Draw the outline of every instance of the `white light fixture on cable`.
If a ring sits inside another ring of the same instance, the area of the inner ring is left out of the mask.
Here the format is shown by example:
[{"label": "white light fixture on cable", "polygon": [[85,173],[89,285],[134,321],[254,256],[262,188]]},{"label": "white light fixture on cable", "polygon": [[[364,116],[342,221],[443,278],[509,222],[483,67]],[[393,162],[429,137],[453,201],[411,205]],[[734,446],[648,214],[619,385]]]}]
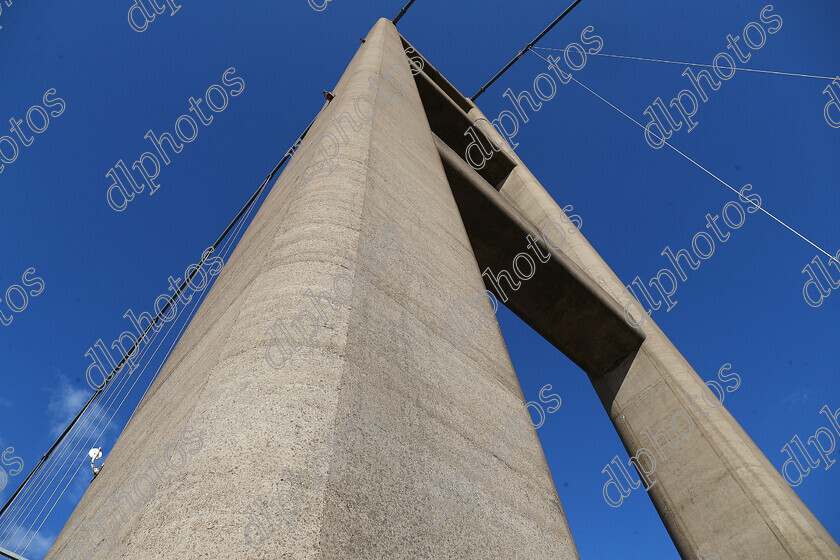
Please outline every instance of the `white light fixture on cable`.
[{"label": "white light fixture on cable", "polygon": [[104,466],[104,462],[100,467],[96,467],[94,462],[102,457],[102,448],[100,447],[98,448],[92,448],[89,452],[89,456],[91,459],[91,466],[94,477],[95,478],[99,473]]}]

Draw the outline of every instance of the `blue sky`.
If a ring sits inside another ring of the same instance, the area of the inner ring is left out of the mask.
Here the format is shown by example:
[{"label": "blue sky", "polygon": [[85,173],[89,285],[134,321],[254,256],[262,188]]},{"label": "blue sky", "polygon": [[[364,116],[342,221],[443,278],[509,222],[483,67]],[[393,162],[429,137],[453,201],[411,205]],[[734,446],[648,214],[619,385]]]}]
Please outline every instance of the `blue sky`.
[{"label": "blue sky", "polygon": [[[161,14],[140,34],[126,22],[129,0],[114,2],[40,4],[15,1],[0,13],[0,69],[5,79],[0,95],[0,120],[23,119],[51,87],[67,106],[0,174],[0,296],[32,266],[46,286],[0,333],[4,361],[0,399],[0,446],[13,446],[29,470],[53,440],[57,430],[91,394],[84,378],[86,350],[100,338],[108,343],[129,326],[124,310],[150,311],[155,298],[209,246],[323,104],[322,89],[332,89],[363,37],[379,17],[394,17],[403,2],[334,0],[318,13],[304,1],[186,2],[175,15]],[[804,440],[825,423],[820,407],[840,408],[836,346],[840,297],[836,290],[816,309],[803,301],[804,267],[818,251],[762,213],[756,213],[678,286],[675,308],[655,312],[654,318],[702,377],[713,380],[722,364],[731,363],[743,383],[725,397],[726,407],[778,469],[785,459],[779,450],[796,433]],[[661,250],[689,248],[693,236],[736,195],[675,152],[648,147],[639,127],[573,82],[520,126],[517,152],[561,206],[571,204],[583,220],[582,232],[626,284],[638,275],[645,281],[668,263]],[[766,208],[832,254],[838,249],[840,195],[835,185],[840,169],[840,130],[829,127],[823,117],[828,80],[739,72],[699,107],[695,130],[675,132],[672,144],[737,189],[750,183]],[[678,558],[648,498],[637,490],[616,510],[602,500],[603,467],[614,455],[627,456],[585,374],[503,308],[498,317],[527,399],[549,382],[563,398],[563,406],[538,432],[582,558]],[[584,1],[539,44],[562,49],[590,25],[604,41],[603,53],[709,64],[750,21],[757,21],[766,2],[711,0],[702,3]],[[465,95],[471,95],[565,7],[566,3],[418,0],[399,24],[400,31]],[[156,194],[139,193],[124,212],[116,213],[105,204],[106,174],[121,158],[129,164],[150,147],[143,134],[172,130],[176,119],[232,66],[246,86],[160,173]],[[840,75],[840,50],[836,39],[840,6],[830,0],[773,2],[784,25],[741,67],[826,76]],[[681,75],[685,66],[592,56],[575,78],[644,124],[643,110],[658,96],[666,102],[691,84]],[[836,540],[840,535],[837,497],[840,469],[814,469],[796,491]],[[547,64],[530,52],[477,101],[491,119],[511,106],[501,93],[528,89]],[[84,465],[26,554],[40,559],[90,480]],[[136,404],[128,399],[100,442],[109,448]],[[4,500],[25,474],[19,474],[0,493]],[[150,363],[153,369],[169,344]]]}]

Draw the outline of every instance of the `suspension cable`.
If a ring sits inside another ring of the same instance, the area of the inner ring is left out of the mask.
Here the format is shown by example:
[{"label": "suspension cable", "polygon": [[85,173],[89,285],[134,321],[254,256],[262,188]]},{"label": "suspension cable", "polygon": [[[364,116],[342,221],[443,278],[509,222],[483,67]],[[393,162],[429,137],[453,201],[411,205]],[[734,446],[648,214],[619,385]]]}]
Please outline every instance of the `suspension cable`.
[{"label": "suspension cable", "polygon": [[540,40],[544,36],[583,0],[575,0],[570,6],[529,43],[488,82],[474,95],[470,98],[473,102],[483,93],[516,62]]},{"label": "suspension cable", "polygon": [[[808,238],[764,208],[764,207],[748,199],[750,203],[772,219],[821,252],[829,258],[829,261],[839,262],[836,257],[830,254]],[[653,134],[672,150],[684,158],[730,190],[738,194],[741,199],[744,200],[743,195],[733,187],[690,157],[659,136]],[[646,131],[645,126],[612,103],[579,81],[572,76],[573,81],[593,95],[611,107],[641,128]],[[545,57],[532,50],[533,53],[545,61],[549,62]]]},{"label": "suspension cable", "polygon": [[409,0],[407,4],[402,8],[398,14],[392,21],[392,22],[395,26],[398,22],[403,16],[414,2],[416,0]]},{"label": "suspension cable", "polygon": [[[654,62],[678,65],[711,68],[716,68],[716,66],[707,64],[675,61],[651,58],[637,57],[596,52],[589,52],[588,55],[608,57],[619,59]],[[797,77],[813,78],[834,81],[835,77],[776,71],[764,70],[741,67],[734,70],[740,71]],[[566,52],[567,49],[561,49],[545,47],[533,46],[533,49],[545,50],[561,52]]]},{"label": "suspension cable", "polygon": [[[209,280],[201,292],[195,294],[195,303],[182,325],[179,331],[172,340],[169,348],[165,353],[160,363],[131,415],[123,427],[127,426],[151,386],[157,378],[158,375],[165,365],[166,361],[173,351],[183,332],[189,324],[193,315],[198,309],[200,300],[210,288]],[[153,353],[152,356],[139,373],[109,420],[94,441],[93,446],[95,447],[111,423],[114,419],[130,393],[131,393],[153,358],[174,327],[178,317],[173,321],[169,330]],[[254,209],[257,205],[253,202],[245,215],[244,219],[240,220],[232,235],[226,239],[220,252],[225,258],[234,248],[233,243],[241,231]],[[40,524],[30,538],[23,550],[21,554],[25,554],[38,532],[45,523],[82,466],[84,462],[80,462],[73,475],[69,479]],[[85,445],[81,449],[82,451],[86,448],[91,436],[95,433],[98,427],[99,422],[89,437]],[[186,305],[177,312],[179,316],[187,310]],[[27,532],[28,533],[40,517],[40,513]],[[16,553],[26,536],[25,534],[15,551]],[[46,503],[41,512],[46,507]]]},{"label": "suspension cable", "polygon": [[[6,512],[30,480],[35,476],[68,434],[76,425],[85,412],[99,395],[110,385],[114,377],[120,370],[148,333],[156,324],[193,278],[208,257],[215,251],[237,222],[260,195],[266,186],[281,168],[295,152],[321,112],[316,115],[249,199],[226,228],[216,240],[199,264],[170,297],[165,305],[157,314],[135,343],[128,349],[106,378],[103,384],[95,390],[93,394],[54,442],[32,470],[0,509],[0,519]],[[414,0],[403,9],[406,10]]]}]

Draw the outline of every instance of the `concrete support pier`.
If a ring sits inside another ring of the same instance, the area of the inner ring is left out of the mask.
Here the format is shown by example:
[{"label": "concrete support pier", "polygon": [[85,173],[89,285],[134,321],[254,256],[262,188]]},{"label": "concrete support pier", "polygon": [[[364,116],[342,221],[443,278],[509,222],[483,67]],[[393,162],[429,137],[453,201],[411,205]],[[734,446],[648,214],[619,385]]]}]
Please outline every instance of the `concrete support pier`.
[{"label": "concrete support pier", "polygon": [[[584,367],[631,458],[637,458],[640,473],[631,481],[650,488],[649,495],[683,559],[698,559],[698,549],[705,543],[722,558],[759,558],[763,560],[840,558],[840,547],[721,403],[712,395],[705,394],[717,406],[709,407],[699,395],[706,389],[704,382],[650,317],[645,316],[622,283],[582,234],[570,235],[560,251],[587,275],[592,291],[605,291],[627,314],[625,319],[644,339],[639,348],[613,367],[605,369]],[[502,197],[537,230],[551,222],[568,223],[566,215],[476,106],[471,107],[466,124],[481,130],[499,144],[513,167],[497,187]],[[552,320],[545,313],[545,307],[526,304],[512,309],[536,328]],[[483,261],[481,253],[476,252],[481,267],[497,264]],[[693,424],[691,436],[675,437],[676,429],[687,435]],[[627,489],[624,476],[616,472]]]},{"label": "concrete support pier", "polygon": [[[55,559],[194,559],[203,558],[374,559],[580,559],[535,430],[521,419],[525,401],[485,289],[484,269],[508,269],[529,236],[570,220],[476,106],[415,51],[384,18],[368,34],[292,160],[276,182],[178,344],[46,558]],[[574,233],[559,248],[536,242],[539,254],[548,256],[521,289],[508,290],[508,306],[587,373],[634,462],[618,473],[623,485],[644,485],[683,559],[696,560],[704,543],[722,559],[807,560],[840,558],[840,548],[720,402],[710,407],[697,397],[707,386],[654,322],[642,313],[623,284],[580,233]],[[479,171],[465,162],[470,129],[491,140],[496,152]],[[466,312],[469,332],[456,328]]]},{"label": "concrete support pier", "polygon": [[[335,97],[322,111],[289,166],[279,178],[134,417],[106,458],[106,465],[82,499],[46,559],[344,558],[351,559],[579,559],[534,428],[521,432],[513,451],[492,440],[524,406],[523,396],[489,303],[487,323],[456,348],[447,338],[453,301],[470,302],[485,289],[396,28],[384,18],[375,25],[334,89]],[[187,451],[186,466],[154,479],[154,497],[138,500],[134,482],[164,453],[178,464],[176,443],[189,426]],[[470,483],[464,472],[475,473],[476,486],[468,504],[445,509],[432,481]]]}]

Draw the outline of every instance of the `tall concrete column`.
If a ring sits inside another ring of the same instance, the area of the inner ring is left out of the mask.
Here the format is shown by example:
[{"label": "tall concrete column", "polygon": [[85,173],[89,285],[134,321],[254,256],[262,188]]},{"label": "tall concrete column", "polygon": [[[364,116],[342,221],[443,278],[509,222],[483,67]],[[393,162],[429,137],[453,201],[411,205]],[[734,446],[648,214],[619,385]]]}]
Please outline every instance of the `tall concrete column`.
[{"label": "tall concrete column", "polygon": [[[840,547],[780,475],[728,411],[712,394],[705,396],[717,406],[707,406],[699,397],[706,385],[653,320],[643,314],[626,288],[582,234],[574,234],[560,251],[568,257],[623,308],[627,309],[630,324],[640,324],[645,339],[639,349],[609,371],[586,371],[631,457],[638,457],[641,469],[653,473],[635,482],[650,486],[649,495],[683,559],[697,559],[699,547],[705,543],[722,558],[801,559],[840,559]],[[498,189],[503,198],[541,231],[550,222],[567,223],[569,219],[477,107],[468,112],[471,122],[496,142],[516,165]],[[687,414],[696,428],[686,438],[674,437],[676,428],[688,434]],[[661,430],[670,431],[672,440],[670,445]],[[537,311],[522,319],[535,321]],[[649,457],[642,449],[653,451]],[[622,474],[616,473],[626,487]]]},{"label": "tall concrete column", "polygon": [[[83,498],[46,558],[281,558],[511,558],[578,558],[543,452],[532,428],[504,458],[491,439],[525,403],[497,324],[476,331],[458,349],[446,339],[453,301],[470,301],[485,289],[395,27],[384,18],[375,25],[334,89],[335,99],[322,111],[290,165],[279,178],[134,417],[108,455],[106,465]],[[486,456],[471,511],[457,510],[437,528],[424,519],[425,489],[434,478],[450,480],[477,467],[461,453],[468,447]],[[188,425],[203,444],[167,482],[156,482],[154,497],[132,509],[118,496],[149,470],[147,458],[160,458]],[[311,341],[284,358],[266,331],[287,329],[300,341],[298,325]],[[278,511],[303,484],[307,487],[297,513],[284,520]],[[330,478],[321,484],[292,480],[312,467]],[[343,296],[318,308],[305,292]],[[364,438],[356,430],[349,448],[344,428],[354,422],[366,425]],[[120,516],[107,541],[94,527]],[[265,510],[276,519],[276,528],[266,519]]]}]

